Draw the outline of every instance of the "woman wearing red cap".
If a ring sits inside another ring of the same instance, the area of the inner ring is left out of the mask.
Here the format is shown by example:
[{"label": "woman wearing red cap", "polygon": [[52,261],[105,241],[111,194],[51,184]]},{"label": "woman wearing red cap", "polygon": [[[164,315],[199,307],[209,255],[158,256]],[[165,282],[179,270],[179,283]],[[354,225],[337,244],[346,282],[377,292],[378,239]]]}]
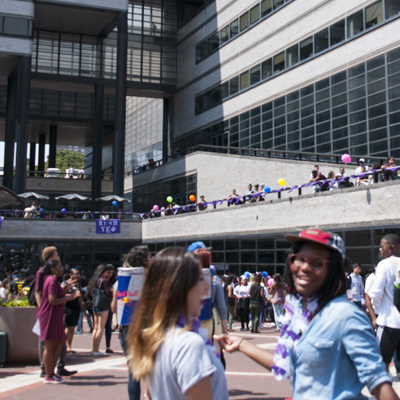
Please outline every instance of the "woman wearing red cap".
[{"label": "woman wearing red cap", "polygon": [[399,398],[391,387],[391,379],[387,372],[378,348],[370,321],[358,307],[348,301],[345,294],[346,287],[343,263],[345,255],[344,242],[338,235],[316,229],[303,230],[299,235],[285,235],[286,239],[293,243],[287,262],[287,289],[289,294],[298,299],[292,303],[292,307],[287,306],[287,313],[281,321],[284,325],[274,356],[240,337],[220,335],[217,339],[221,346],[231,353],[239,350],[274,373],[276,380],[290,378],[294,400],[307,400],[366,399],[360,392],[365,385],[378,399],[390,400]]}]

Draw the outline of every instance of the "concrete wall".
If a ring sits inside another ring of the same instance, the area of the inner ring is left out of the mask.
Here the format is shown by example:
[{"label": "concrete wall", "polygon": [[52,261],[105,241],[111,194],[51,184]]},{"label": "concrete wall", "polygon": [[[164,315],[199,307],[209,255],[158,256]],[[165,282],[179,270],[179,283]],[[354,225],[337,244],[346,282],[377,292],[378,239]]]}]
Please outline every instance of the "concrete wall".
[{"label": "concrete wall", "polygon": [[6,37],[2,36],[0,39],[0,54],[16,55],[21,56],[30,56],[32,53],[32,39],[26,39],[10,37]]},{"label": "concrete wall", "polygon": [[[178,92],[174,99],[175,115],[174,136],[178,137],[187,133],[231,117],[317,81],[400,46],[400,40],[394,33],[400,29],[400,20],[396,20],[374,31],[364,35],[315,58],[268,81],[246,91],[195,117],[195,96],[218,83],[226,81],[283,50],[373,2],[373,0],[356,0],[349,2],[345,0],[328,1],[324,0],[295,0],[273,15],[219,49],[216,53],[197,64],[195,62],[195,45],[218,27],[221,27],[250,7],[252,1],[237,2],[220,15],[190,36],[180,42],[178,49]],[[191,23],[195,29],[199,20],[195,19]]]},{"label": "concrete wall", "polygon": [[37,219],[16,219],[10,218],[3,221],[0,231],[0,240],[10,240],[14,239],[33,240],[50,240],[52,241],[69,239],[77,241],[100,240],[105,240],[116,243],[122,240],[141,240],[141,221],[121,221],[121,234],[96,234],[96,225],[95,220],[89,220],[51,219],[47,220]]},{"label": "concrete wall", "polygon": [[[238,194],[243,195],[247,192],[248,183],[257,184],[263,184],[274,189],[279,189],[278,180],[282,178],[286,180],[286,186],[300,185],[309,182],[310,173],[316,162],[271,159],[238,155],[231,155],[197,152],[182,158],[168,162],[166,165],[125,178],[125,191],[127,192],[150,183],[155,184],[164,180],[197,173],[197,196],[204,195],[207,201],[217,200],[228,197],[231,193],[232,189],[236,189]],[[326,176],[330,171],[339,172],[340,165],[324,163],[319,163],[320,171]],[[351,176],[355,171],[355,166],[349,166],[346,173]],[[312,189],[303,188],[303,194],[312,193]],[[283,192],[282,197],[288,197],[290,194]]]},{"label": "concrete wall", "polygon": [[113,1],[105,0],[35,0],[38,2],[42,1],[47,3],[51,3],[55,4],[72,6],[83,7],[96,8],[101,9],[121,11],[127,11],[128,5],[129,0],[111,0]]},{"label": "concrete wall", "polygon": [[213,237],[259,235],[277,232],[288,232],[299,231],[306,228],[317,226],[333,230],[354,227],[368,227],[400,224],[400,209],[398,205],[398,199],[400,195],[400,185],[398,181],[342,190],[298,197],[294,196],[290,199],[274,200],[262,203],[231,207],[227,210],[225,207],[213,210],[142,221],[142,237],[144,242],[174,239],[191,239],[205,237]]},{"label": "concrete wall", "polygon": [[0,0],[0,10],[1,14],[6,14],[24,17],[34,17],[34,4],[33,0]]}]

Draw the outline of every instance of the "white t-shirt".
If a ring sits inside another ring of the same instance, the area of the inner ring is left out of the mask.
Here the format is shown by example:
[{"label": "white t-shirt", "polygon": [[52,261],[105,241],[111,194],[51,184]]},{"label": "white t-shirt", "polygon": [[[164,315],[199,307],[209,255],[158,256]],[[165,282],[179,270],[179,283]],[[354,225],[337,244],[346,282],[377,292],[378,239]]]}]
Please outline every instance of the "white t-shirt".
[{"label": "white t-shirt", "polygon": [[3,287],[1,288],[0,289],[0,298],[6,298],[7,296],[7,290]]},{"label": "white t-shirt", "polygon": [[213,353],[205,344],[201,336],[196,333],[187,331],[183,332],[181,328],[177,326],[175,330],[172,334],[166,334],[166,338],[156,354],[155,366],[153,372],[147,376],[151,400],[187,400],[185,392],[206,377],[210,377],[213,395],[214,400],[229,400],[229,395],[223,365]]},{"label": "white t-shirt", "polygon": [[[372,272],[367,278],[365,282],[365,291],[367,294],[372,285],[374,281],[375,277],[375,272]],[[374,313],[377,315],[379,314],[379,307],[376,306],[374,301],[371,298],[371,301]]]},{"label": "white t-shirt", "polygon": [[[362,168],[360,165],[358,168],[357,166],[355,173],[357,174],[361,174],[362,172]],[[364,165],[366,172],[370,171],[369,170],[368,166],[366,166]]]},{"label": "white t-shirt", "polygon": [[245,286],[241,285],[238,285],[235,289],[234,293],[238,298],[242,297],[246,297],[249,294],[251,286],[249,285]]}]

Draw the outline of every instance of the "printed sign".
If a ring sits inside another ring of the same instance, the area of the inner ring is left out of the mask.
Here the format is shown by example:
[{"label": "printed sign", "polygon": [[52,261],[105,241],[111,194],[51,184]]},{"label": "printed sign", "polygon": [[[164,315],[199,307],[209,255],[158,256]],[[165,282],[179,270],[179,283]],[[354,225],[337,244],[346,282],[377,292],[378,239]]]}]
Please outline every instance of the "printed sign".
[{"label": "printed sign", "polygon": [[120,233],[120,220],[118,219],[110,219],[108,220],[96,219],[96,234],[115,234]]}]

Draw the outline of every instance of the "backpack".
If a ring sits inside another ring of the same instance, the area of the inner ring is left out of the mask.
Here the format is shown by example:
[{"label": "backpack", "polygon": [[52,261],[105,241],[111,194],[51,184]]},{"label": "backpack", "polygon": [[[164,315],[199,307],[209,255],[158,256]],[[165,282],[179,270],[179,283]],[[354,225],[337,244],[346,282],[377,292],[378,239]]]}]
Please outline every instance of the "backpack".
[{"label": "backpack", "polygon": [[36,306],[37,308],[37,304],[35,296],[35,289],[36,277],[31,283],[29,287],[29,291],[27,294],[28,301],[31,306]]}]

